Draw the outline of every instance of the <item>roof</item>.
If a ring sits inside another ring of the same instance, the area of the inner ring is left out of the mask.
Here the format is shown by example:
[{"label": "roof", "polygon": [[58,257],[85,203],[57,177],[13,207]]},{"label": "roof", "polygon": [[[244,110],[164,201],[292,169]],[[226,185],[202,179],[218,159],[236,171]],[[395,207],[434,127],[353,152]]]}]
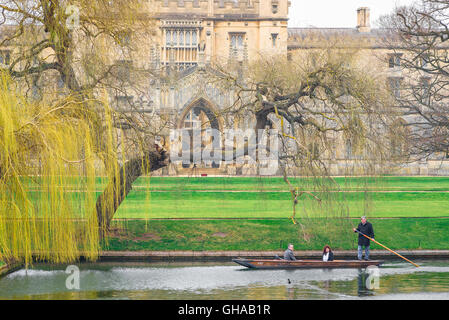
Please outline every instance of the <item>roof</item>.
[{"label": "roof", "polygon": [[359,32],[357,28],[288,28],[288,44],[289,48],[302,48],[319,47],[323,45],[323,41],[329,41],[335,39],[340,39],[344,41],[345,46],[350,46],[352,41],[353,45],[369,47],[371,48],[376,47],[385,47],[392,44],[394,38],[389,30],[385,29],[373,29],[369,32]]}]

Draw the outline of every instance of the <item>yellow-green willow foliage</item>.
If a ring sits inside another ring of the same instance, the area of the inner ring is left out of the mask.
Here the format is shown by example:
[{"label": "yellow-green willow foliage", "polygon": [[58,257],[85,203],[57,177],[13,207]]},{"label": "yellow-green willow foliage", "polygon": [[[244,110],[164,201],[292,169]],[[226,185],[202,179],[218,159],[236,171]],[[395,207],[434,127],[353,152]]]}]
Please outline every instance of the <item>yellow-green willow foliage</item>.
[{"label": "yellow-green willow foliage", "polygon": [[117,138],[112,126],[112,116],[107,104],[91,99],[80,103],[74,98],[66,98],[56,104],[48,105],[30,102],[16,92],[13,82],[3,74],[0,85],[0,261],[18,260],[30,265],[33,257],[56,263],[72,262],[81,256],[93,260],[97,257],[100,247],[98,219],[95,209],[96,191],[103,191],[105,185],[96,180],[97,175],[109,176],[117,175],[119,171],[118,159],[120,155],[115,148]]}]

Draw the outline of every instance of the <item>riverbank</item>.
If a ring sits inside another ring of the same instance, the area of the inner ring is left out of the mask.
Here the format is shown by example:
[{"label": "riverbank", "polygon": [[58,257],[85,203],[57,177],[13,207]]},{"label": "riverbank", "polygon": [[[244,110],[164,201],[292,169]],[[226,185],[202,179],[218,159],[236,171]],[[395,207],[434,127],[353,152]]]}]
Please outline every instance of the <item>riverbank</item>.
[{"label": "riverbank", "polygon": [[[282,257],[283,251],[279,250],[277,251],[105,251],[100,254],[99,261],[124,262],[134,261],[143,262],[170,261],[231,261],[231,259],[239,257],[247,258],[272,259],[277,255]],[[449,250],[399,250],[398,253],[410,259],[430,259],[434,260],[445,259],[449,259]],[[370,254],[371,260],[400,260],[400,258],[386,250],[373,250]],[[316,259],[321,260],[323,251],[311,250],[309,251],[295,251],[295,255],[297,259]],[[357,252],[353,250],[336,250],[334,253],[335,259],[348,260],[356,259]]]},{"label": "riverbank", "polygon": [[5,276],[22,268],[22,265],[20,264],[15,264],[9,265],[2,262],[0,265],[0,278],[4,277]]},{"label": "riverbank", "polygon": [[[329,245],[335,250],[357,250],[357,235],[352,232],[352,228],[358,225],[360,219],[311,220],[298,220],[306,227],[304,228],[288,219],[230,220],[135,220],[115,221],[113,225],[114,229],[108,239],[108,243],[103,245],[103,251],[258,251],[272,251],[285,250],[288,243],[293,243],[296,251],[321,250],[325,245]],[[398,219],[372,219],[376,239],[394,250],[449,250],[449,238],[446,233],[449,228],[449,218],[402,218]],[[383,249],[376,244],[372,244],[372,250]]]}]

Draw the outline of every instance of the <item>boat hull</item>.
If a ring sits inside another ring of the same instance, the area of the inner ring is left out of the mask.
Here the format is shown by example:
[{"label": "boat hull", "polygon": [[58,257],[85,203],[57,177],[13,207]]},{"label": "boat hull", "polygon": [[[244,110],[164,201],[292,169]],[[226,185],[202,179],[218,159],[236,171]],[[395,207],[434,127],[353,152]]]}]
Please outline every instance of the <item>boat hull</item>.
[{"label": "boat hull", "polygon": [[370,266],[379,266],[384,262],[376,260],[361,261],[357,260],[337,260],[326,262],[319,260],[298,260],[294,261],[280,260],[249,259],[240,259],[233,259],[233,263],[234,262],[245,267],[252,269],[298,269],[321,268],[366,268]]}]

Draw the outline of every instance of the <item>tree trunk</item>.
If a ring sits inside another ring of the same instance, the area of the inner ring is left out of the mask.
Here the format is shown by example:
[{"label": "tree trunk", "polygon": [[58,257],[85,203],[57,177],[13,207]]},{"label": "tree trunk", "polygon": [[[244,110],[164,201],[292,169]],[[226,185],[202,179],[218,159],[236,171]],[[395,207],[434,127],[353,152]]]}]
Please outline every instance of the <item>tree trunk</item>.
[{"label": "tree trunk", "polygon": [[[112,219],[115,213],[132,188],[133,182],[143,174],[146,172],[152,172],[168,165],[168,156],[166,151],[157,147],[156,150],[147,152],[144,158],[135,158],[125,163],[120,169],[119,175],[112,178],[109,182],[104,191],[98,198],[96,204],[96,211],[99,229],[100,239],[104,238],[105,234],[109,228]],[[120,181],[117,183],[117,178]]]}]

